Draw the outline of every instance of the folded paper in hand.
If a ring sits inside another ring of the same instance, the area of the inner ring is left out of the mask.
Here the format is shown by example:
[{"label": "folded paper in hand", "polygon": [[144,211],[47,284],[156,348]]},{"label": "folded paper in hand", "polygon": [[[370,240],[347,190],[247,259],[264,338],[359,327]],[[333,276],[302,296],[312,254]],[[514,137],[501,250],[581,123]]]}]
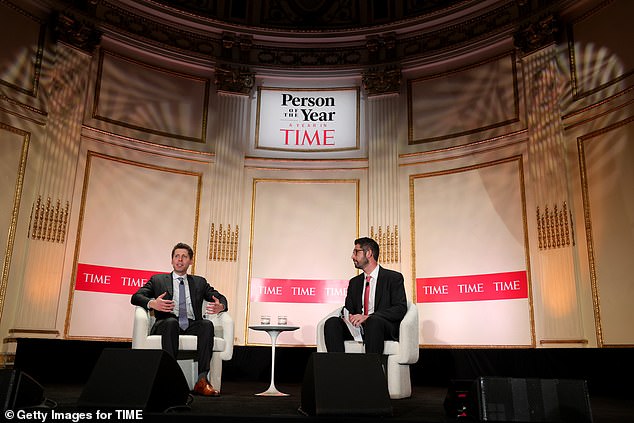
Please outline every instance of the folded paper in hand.
[{"label": "folded paper in hand", "polygon": [[362,332],[361,331],[361,327],[356,327],[351,323],[350,322],[349,318],[350,314],[348,310],[344,307],[343,307],[341,311],[341,316],[347,326],[355,341],[359,342],[363,342]]}]

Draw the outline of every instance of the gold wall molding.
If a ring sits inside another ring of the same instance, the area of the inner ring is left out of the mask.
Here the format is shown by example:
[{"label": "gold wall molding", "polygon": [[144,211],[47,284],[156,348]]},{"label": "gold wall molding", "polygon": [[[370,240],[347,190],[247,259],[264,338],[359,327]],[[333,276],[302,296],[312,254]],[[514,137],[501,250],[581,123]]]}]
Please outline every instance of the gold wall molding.
[{"label": "gold wall molding", "polygon": [[220,224],[217,230],[214,223],[212,222],[210,232],[209,260],[218,261],[229,261],[233,262],[237,261],[239,230],[239,226],[235,224],[235,230],[232,230],[232,226],[229,224],[224,230],[222,224]]},{"label": "gold wall molding", "polygon": [[[9,226],[3,230],[7,230],[7,237],[0,277],[0,320],[3,316],[4,305],[6,300],[10,269],[17,230],[19,213],[23,190],[30,142],[30,133],[0,122],[0,131],[6,131],[22,137],[22,141],[21,152],[16,177],[12,208],[10,214]],[[7,165],[5,158],[5,166]]]},{"label": "gold wall molding", "polygon": [[49,330],[45,329],[26,329],[14,328],[9,330],[9,334],[13,335],[18,334],[32,334],[49,335],[53,335],[57,336],[60,334],[58,330],[52,329]]},{"label": "gold wall molding", "polygon": [[394,225],[394,230],[392,231],[389,224],[384,232],[382,226],[378,226],[378,230],[375,234],[374,226],[371,226],[370,231],[370,238],[374,239],[379,245],[380,251],[379,258],[382,263],[395,263],[399,262],[399,236],[398,225]]},{"label": "gold wall molding", "polygon": [[65,243],[69,214],[69,204],[68,200],[62,207],[62,201],[58,199],[54,204],[49,196],[45,203],[40,195],[32,206],[29,224],[28,237],[34,240],[38,240],[50,242],[61,243]]},{"label": "gold wall molding", "polygon": [[543,212],[537,206],[536,214],[539,249],[544,250],[569,247],[575,245],[574,229],[572,223],[572,215],[568,208],[567,203],[564,201],[560,209],[556,203],[551,210],[547,205]]},{"label": "gold wall molding", "polygon": [[588,340],[586,339],[568,339],[570,340],[564,339],[545,339],[539,341],[540,345],[557,345],[576,344],[588,345]]}]

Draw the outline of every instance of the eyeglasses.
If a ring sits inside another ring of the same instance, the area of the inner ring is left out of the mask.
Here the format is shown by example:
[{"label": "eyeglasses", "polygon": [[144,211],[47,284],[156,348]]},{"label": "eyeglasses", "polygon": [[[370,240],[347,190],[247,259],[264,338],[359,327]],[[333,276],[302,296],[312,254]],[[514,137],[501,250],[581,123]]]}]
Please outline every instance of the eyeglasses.
[{"label": "eyeglasses", "polygon": [[362,249],[353,249],[353,254],[356,254],[360,252],[364,252],[364,250]]}]

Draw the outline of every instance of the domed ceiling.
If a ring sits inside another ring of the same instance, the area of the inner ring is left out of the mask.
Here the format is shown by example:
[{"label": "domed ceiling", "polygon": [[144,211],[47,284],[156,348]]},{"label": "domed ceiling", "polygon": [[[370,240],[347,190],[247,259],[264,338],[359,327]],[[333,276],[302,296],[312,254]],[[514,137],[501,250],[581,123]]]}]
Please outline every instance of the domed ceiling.
[{"label": "domed ceiling", "polygon": [[258,1],[238,0],[223,1],[219,0],[155,0],[155,2],[174,9],[223,22],[260,28],[305,31],[343,30],[375,27],[413,18],[445,12],[457,8],[464,8],[482,1],[450,0],[416,0],[402,1],[368,0],[265,0]]},{"label": "domed ceiling", "polygon": [[530,49],[532,45],[551,41],[559,33],[557,16],[576,2],[569,0],[421,0],[388,1],[384,0],[68,0],[48,0],[48,4],[60,13],[56,28],[57,37],[83,40],[88,48],[102,35],[128,43],[132,40],[137,47],[211,62],[215,65],[249,67],[260,69],[282,69],[357,70],[375,66],[409,67],[440,54],[451,54],[477,43],[481,45],[515,39],[515,45],[522,49]]}]

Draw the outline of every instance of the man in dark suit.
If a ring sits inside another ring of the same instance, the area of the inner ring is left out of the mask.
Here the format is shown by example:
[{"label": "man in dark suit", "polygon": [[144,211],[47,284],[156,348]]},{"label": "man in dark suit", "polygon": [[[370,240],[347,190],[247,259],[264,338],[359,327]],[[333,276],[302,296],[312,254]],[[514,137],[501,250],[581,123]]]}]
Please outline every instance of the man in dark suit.
[{"label": "man in dark suit", "polygon": [[178,351],[179,335],[197,335],[198,374],[198,380],[194,388],[195,393],[207,396],[220,396],[219,392],[210,384],[207,376],[210,369],[210,362],[213,349],[214,331],[213,323],[202,316],[203,299],[209,302],[206,308],[207,313],[216,314],[228,310],[226,298],[207,283],[206,279],[200,276],[188,275],[187,271],[193,260],[193,250],[188,244],[179,243],[172,249],[172,261],[173,273],[153,275],[145,285],[140,288],[131,298],[131,303],[149,310],[154,310],[156,321],[151,330],[151,335],[161,335],[162,349],[175,358]]},{"label": "man in dark suit", "polygon": [[[364,271],[360,274],[350,279],[345,302],[345,309],[349,312],[348,321],[353,326],[362,330],[366,353],[374,353],[383,354],[384,340],[398,340],[400,322],[405,315],[407,308],[406,296],[403,277],[401,273],[378,266],[379,246],[372,238],[358,238],[351,257],[356,268]],[[344,352],[344,340],[354,338],[345,322],[343,314],[328,319],[325,324],[324,331],[326,347],[328,352]]]}]

